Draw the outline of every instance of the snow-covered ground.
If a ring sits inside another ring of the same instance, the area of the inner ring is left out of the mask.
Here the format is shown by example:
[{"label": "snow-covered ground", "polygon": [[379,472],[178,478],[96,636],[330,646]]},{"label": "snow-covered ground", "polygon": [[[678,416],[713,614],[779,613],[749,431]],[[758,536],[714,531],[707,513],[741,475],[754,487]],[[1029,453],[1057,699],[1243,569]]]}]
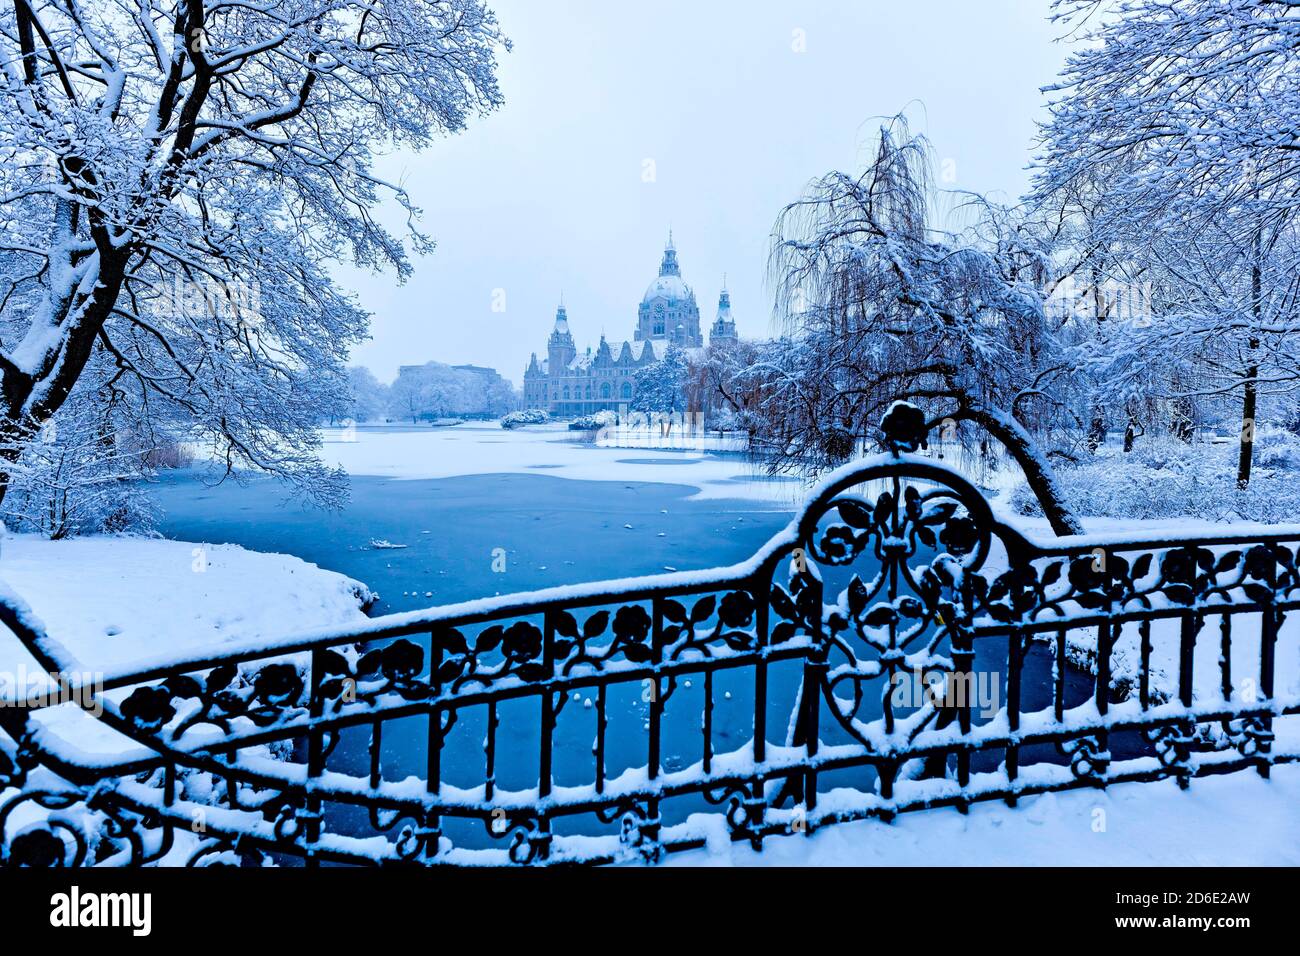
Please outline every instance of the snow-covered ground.
[{"label": "snow-covered ground", "polygon": [[1171,782],[1117,784],[1105,791],[1082,790],[1025,797],[1015,811],[993,802],[974,805],[965,817],[953,808],[903,813],[892,823],[869,820],[826,827],[807,836],[767,839],[761,853],[722,838],[704,849],[671,855],[668,864],[691,866],[1061,866],[1300,866],[1300,766],[1274,766],[1269,782],[1250,772],[1194,780],[1186,793]]},{"label": "snow-covered ground", "polygon": [[[57,541],[22,534],[6,536],[0,544],[0,579],[28,603],[52,639],[85,671],[115,671],[160,656],[315,627],[344,626],[366,620],[362,607],[370,595],[363,584],[291,556],[253,552],[233,545],[205,545],[139,537],[94,537]],[[30,659],[7,631],[0,643],[0,669],[13,673],[21,663],[30,668]]]},{"label": "snow-covered ground", "polygon": [[324,461],[342,466],[349,474],[409,479],[431,479],[480,474],[542,474],[578,480],[665,482],[696,487],[695,499],[737,499],[766,502],[790,508],[802,499],[809,484],[794,478],[770,479],[740,454],[718,454],[716,437],[703,436],[698,445],[688,438],[684,449],[610,447],[582,441],[563,424],[504,430],[496,423],[470,423],[444,428],[368,428],[324,430]]}]

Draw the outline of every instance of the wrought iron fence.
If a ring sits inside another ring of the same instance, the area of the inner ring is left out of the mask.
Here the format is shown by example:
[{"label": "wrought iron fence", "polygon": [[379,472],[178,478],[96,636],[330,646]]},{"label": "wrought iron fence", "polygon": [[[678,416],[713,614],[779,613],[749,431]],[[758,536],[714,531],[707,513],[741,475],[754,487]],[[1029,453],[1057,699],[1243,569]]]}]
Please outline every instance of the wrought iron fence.
[{"label": "wrought iron fence", "polygon": [[[921,437],[886,421],[891,452],[832,474],[794,520],[750,561],[732,567],[564,588],[377,619],[362,630],[272,642],[253,652],[227,652],[113,677],[104,685],[102,722],[135,747],[115,762],[82,760],[49,742],[30,713],[6,715],[5,729],[20,746],[0,766],[9,797],[0,809],[4,856],[9,863],[306,863],[535,864],[646,859],[716,840],[744,840],[757,847],[774,835],[809,833],[834,822],[1019,797],[1033,793],[1173,778],[1184,788],[1197,776],[1249,769],[1267,777],[1272,764],[1299,758],[1300,646],[1284,622],[1300,596],[1300,534],[1232,535],[1198,539],[1076,538],[1040,545],[996,518],[980,492],[952,469],[914,454]],[[3,619],[41,657],[41,638],[10,610]]]}]

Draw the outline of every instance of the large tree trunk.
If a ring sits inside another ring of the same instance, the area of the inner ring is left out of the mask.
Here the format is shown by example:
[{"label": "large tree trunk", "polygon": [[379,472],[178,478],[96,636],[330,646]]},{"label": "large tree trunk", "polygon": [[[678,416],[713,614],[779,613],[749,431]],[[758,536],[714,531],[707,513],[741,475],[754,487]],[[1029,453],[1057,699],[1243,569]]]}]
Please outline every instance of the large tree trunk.
[{"label": "large tree trunk", "polygon": [[1065,536],[1085,533],[1083,526],[1067,505],[1053,469],[1047,459],[1040,454],[1032,438],[1024,428],[1010,416],[993,409],[981,406],[966,406],[957,417],[966,417],[985,428],[1011,455],[1021,469],[1030,488],[1034,493],[1055,534]]},{"label": "large tree trunk", "polygon": [[[25,446],[61,407],[90,359],[96,339],[116,305],[124,280],[130,250],[106,250],[107,240],[102,231],[96,236],[100,249],[96,279],[88,296],[70,292],[58,315],[60,333],[46,349],[36,368],[27,370],[6,361],[0,379],[0,461],[9,467],[18,461]],[[4,501],[11,484],[7,468],[0,471],[0,505]]]}]

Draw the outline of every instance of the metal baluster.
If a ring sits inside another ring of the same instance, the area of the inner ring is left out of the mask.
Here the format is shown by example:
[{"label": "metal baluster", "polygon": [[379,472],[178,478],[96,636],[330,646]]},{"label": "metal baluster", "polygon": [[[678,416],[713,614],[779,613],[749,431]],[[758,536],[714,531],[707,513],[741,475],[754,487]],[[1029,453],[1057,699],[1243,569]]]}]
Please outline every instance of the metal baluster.
[{"label": "metal baluster", "polygon": [[323,713],[323,702],[320,692],[321,678],[323,667],[320,649],[312,651],[310,667],[311,671],[309,697],[309,719],[312,725],[308,735],[308,778],[306,784],[306,835],[305,866],[314,867],[319,865],[315,850],[321,831],[321,800],[314,786],[324,770],[323,734],[316,726]]},{"label": "metal baluster", "polygon": [[[804,709],[805,744],[806,760],[809,764],[804,775],[804,806],[809,815],[817,807],[817,772],[812,764],[818,753],[819,745],[820,690],[821,676],[825,665],[819,663],[815,656],[810,656],[805,662],[801,695],[801,703]],[[810,822],[805,831],[811,835],[812,829]]]},{"label": "metal baluster", "polygon": [[[551,611],[544,614],[543,666],[547,675],[545,685],[540,696],[541,717],[540,724],[539,785],[538,790],[539,800],[544,801],[550,796],[553,784],[552,775],[553,741],[555,726],[555,708],[553,694],[549,687],[554,668],[554,620]],[[538,811],[538,831],[541,836],[538,845],[537,859],[544,860],[549,854],[550,819],[544,811]]]},{"label": "metal baluster", "polygon": [[767,663],[765,653],[769,637],[769,620],[771,585],[763,595],[758,603],[756,625],[756,642],[760,659],[755,663],[754,718],[753,753],[755,763],[760,764],[766,761],[766,709],[767,687]]},{"label": "metal baluster", "polygon": [[[1264,699],[1269,705],[1273,705],[1274,687],[1275,651],[1281,612],[1276,611],[1270,606],[1265,606],[1261,622],[1260,679],[1260,689]],[[1259,742],[1259,751],[1260,760],[1256,768],[1260,776],[1266,778],[1270,776],[1272,760],[1271,741],[1266,737]],[[1271,734],[1273,723],[1272,717],[1261,717],[1261,725],[1266,734]]]},{"label": "metal baluster", "polygon": [[[1097,664],[1094,700],[1098,714],[1103,718],[1108,714],[1111,678],[1111,663],[1112,651],[1121,626],[1116,626],[1107,621],[1097,626]],[[1097,732],[1098,755],[1109,755],[1109,731],[1104,729]],[[1105,787],[1105,769],[1098,774],[1096,782],[1098,786]],[[1108,758],[1104,766],[1108,767]]]},{"label": "metal baluster", "polygon": [[[955,622],[951,634],[955,685],[964,689],[956,707],[960,731],[963,738],[968,738],[972,730],[972,717],[968,690],[970,685],[974,653],[973,640],[967,626],[975,603],[971,589],[970,578],[966,577],[962,585],[962,595],[963,607],[959,622]],[[969,802],[966,798],[966,792],[970,782],[970,762],[971,752],[968,745],[964,744],[957,750],[957,763],[958,783],[962,795],[957,808],[964,814],[968,812]]]},{"label": "metal baluster", "polygon": [[[806,760],[809,765],[804,774],[804,804],[806,812],[810,815],[817,805],[817,785],[818,775],[812,764],[818,753],[819,747],[820,690],[826,668],[826,654],[824,634],[824,624],[820,610],[822,606],[821,585],[812,585],[817,589],[816,600],[812,605],[816,610],[813,622],[812,648],[805,660],[801,701],[805,711],[805,736]],[[805,833],[811,835],[813,829],[810,819],[805,824]],[[894,630],[891,624],[891,646],[894,639]]]},{"label": "metal baluster", "polygon": [[[974,654],[970,636],[959,631],[955,636],[955,646],[953,651],[954,663],[954,672],[961,687],[969,687],[971,671],[971,664]],[[958,806],[962,813],[968,812],[968,802],[965,798],[965,793],[970,783],[970,771],[971,753],[968,745],[963,744],[957,751],[957,769],[959,786],[964,796]],[[969,736],[972,730],[972,714],[968,694],[964,693],[957,707],[959,726],[961,734],[964,738]]]},{"label": "metal baluster", "polygon": [[485,752],[485,800],[492,801],[495,790],[496,734],[499,721],[496,700],[488,703],[486,736],[484,748]]},{"label": "metal baluster", "polygon": [[1225,702],[1230,701],[1232,694],[1231,659],[1231,616],[1225,613],[1220,615],[1220,652],[1221,692]]},{"label": "metal baluster", "polygon": [[1140,708],[1145,711],[1150,705],[1150,663],[1152,650],[1151,635],[1151,620],[1144,619],[1139,623],[1140,645],[1140,661],[1139,676]]},{"label": "metal baluster", "polygon": [[369,782],[372,789],[377,788],[381,780],[382,720],[377,719],[372,722],[370,739],[369,743],[370,771]]},{"label": "metal baluster", "polygon": [[607,724],[606,701],[606,685],[603,683],[598,686],[597,707],[596,775],[596,791],[599,795],[604,792],[605,784],[605,755]]},{"label": "metal baluster", "polygon": [[[650,723],[648,747],[648,777],[652,782],[658,778],[661,759],[661,727],[663,708],[662,696],[663,692],[658,671],[659,666],[662,662],[663,642],[663,618],[661,600],[656,597],[652,602],[652,653],[651,662],[655,669],[653,677],[653,690],[650,703]],[[657,798],[647,800],[647,820],[658,821],[660,804]],[[652,842],[657,841],[659,829],[657,823],[650,823],[642,828],[644,839]]]},{"label": "metal baluster", "polygon": [[702,770],[708,775],[711,771],[712,755],[712,718],[714,706],[713,699],[713,675],[711,670],[705,670],[704,675],[704,691],[702,730],[703,740]]},{"label": "metal baluster", "polygon": [[[1009,731],[1013,738],[1020,727],[1021,682],[1024,651],[1029,636],[1019,631],[1014,631],[1008,637],[1007,696],[1006,706]],[[1010,743],[1006,749],[1006,771],[1008,779],[1013,788],[1018,777],[1019,765],[1019,744]],[[1009,793],[1005,799],[1008,806],[1016,806],[1017,800],[1015,793]]]},{"label": "metal baluster", "polygon": [[[1180,626],[1179,691],[1180,701],[1184,707],[1191,708],[1193,700],[1193,675],[1195,640],[1201,623],[1195,614],[1190,612],[1182,615]],[[1190,773],[1186,766],[1181,764],[1177,776],[1178,785],[1182,789],[1188,789],[1190,781]],[[1190,722],[1190,730],[1194,730],[1194,723]]]},{"label": "metal baluster", "polygon": [[1053,689],[1055,721],[1059,724],[1064,721],[1067,632],[1065,628],[1057,630],[1053,666]]},{"label": "metal baluster", "polygon": [[[757,603],[756,640],[759,658],[755,665],[754,720],[753,752],[755,764],[760,765],[766,761],[766,716],[768,673],[766,652],[769,642],[770,605],[772,582],[770,576],[766,581],[766,589],[762,591],[761,598]],[[761,775],[756,775],[750,789],[751,799],[755,804],[764,799],[764,785]],[[750,842],[756,849],[761,848],[761,835]]]},{"label": "metal baluster", "polygon": [[[440,796],[441,784],[441,762],[443,743],[442,705],[436,704],[429,710],[427,732],[427,760],[426,793],[435,799]],[[443,649],[436,633],[430,633],[429,680],[434,699],[441,697],[442,689],[439,673],[443,660]],[[440,836],[440,814],[431,810],[426,813],[424,823],[425,837],[423,852],[426,857],[433,857],[438,853]]]}]

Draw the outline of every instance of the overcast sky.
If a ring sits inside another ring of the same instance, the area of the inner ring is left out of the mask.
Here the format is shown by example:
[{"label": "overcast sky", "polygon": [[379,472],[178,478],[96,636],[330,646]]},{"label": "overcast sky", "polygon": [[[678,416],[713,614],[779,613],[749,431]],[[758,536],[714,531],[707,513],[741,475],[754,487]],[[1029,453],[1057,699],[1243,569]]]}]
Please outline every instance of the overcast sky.
[{"label": "overcast sky", "polygon": [[656,273],[669,227],[673,230],[684,278],[696,291],[704,327],[712,323],[724,272],[742,337],[771,334],[771,303],[762,278],[774,216],[813,178],[830,170],[857,168],[882,116],[907,109],[915,130],[927,134],[950,179],[941,186],[1015,197],[1026,187],[1036,119],[1043,116],[1042,86],[1052,81],[1066,54],[1046,16],[1049,0],[562,0],[489,0],[515,47],[500,63],[504,108],[422,154],[388,156],[379,171],[403,182],[425,214],[423,227],[439,244],[434,254],[414,260],[415,275],[406,283],[341,267],[336,276],[373,314],[372,339],[353,356],[388,381],[399,365],[431,361],[491,365],[518,384],[531,351],[542,354],[562,292],[578,348],[597,345],[602,330],[613,344],[632,337],[639,300]]}]

